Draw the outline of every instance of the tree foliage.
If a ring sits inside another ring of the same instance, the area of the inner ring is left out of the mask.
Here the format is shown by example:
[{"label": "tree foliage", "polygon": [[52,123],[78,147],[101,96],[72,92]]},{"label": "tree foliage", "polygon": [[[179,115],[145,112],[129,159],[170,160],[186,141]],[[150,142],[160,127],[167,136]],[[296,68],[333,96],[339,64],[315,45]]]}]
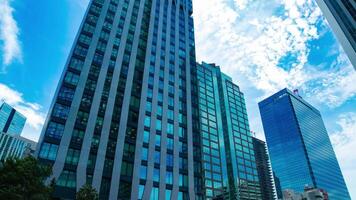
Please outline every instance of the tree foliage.
[{"label": "tree foliage", "polygon": [[27,157],[23,159],[7,159],[0,167],[0,199],[13,200],[45,200],[50,199],[50,196],[53,191],[54,180],[50,186],[46,186],[45,182],[52,173],[51,167],[40,165],[36,159],[32,157]]},{"label": "tree foliage", "polygon": [[98,199],[98,194],[96,190],[89,184],[84,185],[78,192],[77,191],[76,198],[78,200],[98,200],[99,198]]}]

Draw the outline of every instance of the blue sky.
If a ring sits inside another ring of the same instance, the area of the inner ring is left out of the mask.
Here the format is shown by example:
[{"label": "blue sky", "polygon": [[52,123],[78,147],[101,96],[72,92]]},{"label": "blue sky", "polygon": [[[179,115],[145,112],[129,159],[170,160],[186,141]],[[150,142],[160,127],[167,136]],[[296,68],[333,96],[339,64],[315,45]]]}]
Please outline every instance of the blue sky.
[{"label": "blue sky", "polygon": [[[260,138],[264,138],[262,126],[257,105],[259,101],[283,88],[298,89],[303,97],[321,111],[350,191],[352,197],[356,200],[356,157],[351,153],[356,145],[356,85],[352,82],[356,80],[356,74],[314,1],[308,0],[193,0],[197,54],[198,61],[214,62],[221,66],[223,71],[231,76],[245,94],[251,128]],[[56,1],[40,0],[34,1],[11,0],[0,0],[0,100],[5,99],[29,118],[24,131],[24,136],[34,140],[38,138],[50,103],[82,17],[88,0],[68,0]]]}]

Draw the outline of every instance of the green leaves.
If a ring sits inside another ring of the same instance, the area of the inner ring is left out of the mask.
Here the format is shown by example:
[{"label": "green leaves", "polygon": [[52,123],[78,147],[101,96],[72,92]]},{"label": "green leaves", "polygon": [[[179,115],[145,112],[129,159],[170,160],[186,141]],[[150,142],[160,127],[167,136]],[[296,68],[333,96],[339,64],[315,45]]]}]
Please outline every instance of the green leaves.
[{"label": "green leaves", "polygon": [[99,198],[98,199],[98,195],[97,191],[89,184],[84,185],[78,192],[77,191],[76,198],[78,200],[98,200]]},{"label": "green leaves", "polygon": [[0,168],[0,199],[4,199],[15,200],[19,199],[28,200],[45,200],[50,199],[50,196],[53,191],[53,184],[46,186],[45,182],[52,173],[51,167],[42,165],[40,165],[36,159],[32,157],[27,157],[23,159],[7,159]]}]

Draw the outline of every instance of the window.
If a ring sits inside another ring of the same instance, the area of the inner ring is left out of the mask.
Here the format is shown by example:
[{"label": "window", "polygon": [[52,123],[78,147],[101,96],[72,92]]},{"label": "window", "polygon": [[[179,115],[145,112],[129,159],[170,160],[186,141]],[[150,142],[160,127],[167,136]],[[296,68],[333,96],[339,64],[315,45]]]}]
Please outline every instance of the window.
[{"label": "window", "polygon": [[150,116],[146,116],[145,115],[144,126],[149,127],[151,126],[151,120]]},{"label": "window", "polygon": [[77,56],[85,57],[88,51],[88,49],[79,45],[77,46],[76,46],[74,50],[74,54],[79,55]]},{"label": "window", "polygon": [[173,155],[171,154],[167,154],[166,157],[166,165],[170,167],[173,167]]},{"label": "window", "polygon": [[171,120],[174,120],[174,114],[173,110],[171,110],[169,109],[167,114],[167,118]]},{"label": "window", "polygon": [[54,106],[53,110],[53,114],[51,114],[55,117],[56,117],[66,120],[68,116],[70,108],[71,107],[66,106],[56,103]]},{"label": "window", "polygon": [[153,96],[153,90],[150,88],[148,88],[147,92],[147,96],[148,98],[152,98]]},{"label": "window", "polygon": [[159,165],[160,161],[160,152],[159,151],[155,151],[154,158],[155,163],[158,163]]},{"label": "window", "polygon": [[167,171],[166,174],[166,184],[173,184],[173,173],[169,171]]},{"label": "window", "polygon": [[46,132],[46,136],[53,137],[51,138],[61,139],[62,136],[64,131],[64,125],[56,123],[51,121],[48,125],[47,131]]},{"label": "window", "polygon": [[179,175],[179,186],[186,187],[188,186],[188,177],[186,175],[180,174]]},{"label": "window", "polygon": [[106,158],[105,157],[104,166],[104,171],[107,172],[111,172],[112,168],[113,168],[114,160]]},{"label": "window", "polygon": [[157,98],[158,102],[163,102],[163,93],[159,92]]},{"label": "window", "polygon": [[75,58],[71,58],[73,59],[71,60],[69,66],[74,69],[81,70],[84,64],[85,63],[81,60]]},{"label": "window", "polygon": [[161,131],[162,131],[162,121],[158,119],[156,121],[156,130]]},{"label": "window", "polygon": [[158,105],[157,108],[157,116],[162,116],[163,113],[162,106]]},{"label": "window", "polygon": [[84,34],[81,34],[79,37],[79,42],[81,42],[87,45],[90,45],[91,39],[92,38]]},{"label": "window", "polygon": [[59,92],[58,97],[63,100],[68,101],[72,101],[73,99],[75,90],[73,89],[62,86]]},{"label": "window", "polygon": [[135,154],[135,146],[127,143],[124,144],[124,148],[123,155],[126,157],[130,157]]},{"label": "window", "polygon": [[179,160],[179,168],[182,169],[187,169],[188,165],[188,163],[187,159],[183,158],[180,157]]},{"label": "window", "polygon": [[167,123],[167,134],[169,135],[173,135],[174,133],[174,125],[170,123]]},{"label": "window", "polygon": [[159,199],[159,191],[157,187],[153,187],[151,192],[150,199],[151,200],[155,200]]},{"label": "window", "polygon": [[153,176],[153,181],[158,182],[159,182],[160,172],[160,170],[155,168],[154,167]]},{"label": "window", "polygon": [[45,159],[46,159],[54,161],[56,158],[57,151],[58,149],[58,145],[47,143],[43,143],[41,149],[39,153],[39,157]]},{"label": "window", "polygon": [[133,164],[131,163],[129,163],[125,161],[123,163],[122,161],[121,171],[121,175],[126,176],[132,176],[133,168]]},{"label": "window", "polygon": [[161,144],[161,135],[156,135],[155,138],[155,144],[156,146],[160,146]]},{"label": "window", "polygon": [[141,200],[142,200],[144,192],[145,186],[143,185],[139,185],[139,190],[138,199]]},{"label": "window", "polygon": [[174,105],[174,98],[170,97],[168,97],[168,105],[173,107]]},{"label": "window", "polygon": [[72,137],[77,139],[80,138],[78,139],[83,139],[85,133],[84,132],[84,131],[76,129],[74,129],[73,132]]},{"label": "window", "polygon": [[147,103],[146,101],[146,112],[151,112],[152,110],[152,103],[148,101]]},{"label": "window", "polygon": [[77,123],[79,123],[81,125],[86,125],[86,124],[88,121],[89,114],[87,112],[79,111],[77,115]]},{"label": "window", "polygon": [[147,167],[145,166],[141,166],[140,169],[140,179],[146,179],[147,177]]},{"label": "window", "polygon": [[64,187],[75,188],[76,186],[76,176],[75,172],[64,170],[61,174],[59,178],[58,177],[57,185],[60,186]]},{"label": "window", "polygon": [[142,149],[141,155],[141,159],[145,161],[147,161],[148,157],[148,149],[144,147]]},{"label": "window", "polygon": [[75,86],[78,84],[79,80],[79,75],[75,74],[71,72],[67,72],[64,79],[65,82]]},{"label": "window", "polygon": [[174,146],[174,143],[172,138],[167,138],[167,149],[173,150]]},{"label": "window", "polygon": [[170,190],[166,189],[166,199],[171,199],[172,190]]},{"label": "window", "polygon": [[80,151],[78,150],[73,149],[69,148],[67,153],[66,162],[67,164],[76,165],[78,164],[80,153]]},{"label": "window", "polygon": [[186,132],[185,128],[181,127],[180,126],[178,130],[179,132],[179,137],[185,137],[186,136]]},{"label": "window", "polygon": [[148,143],[149,143],[150,132],[145,130],[143,133],[143,142]]}]

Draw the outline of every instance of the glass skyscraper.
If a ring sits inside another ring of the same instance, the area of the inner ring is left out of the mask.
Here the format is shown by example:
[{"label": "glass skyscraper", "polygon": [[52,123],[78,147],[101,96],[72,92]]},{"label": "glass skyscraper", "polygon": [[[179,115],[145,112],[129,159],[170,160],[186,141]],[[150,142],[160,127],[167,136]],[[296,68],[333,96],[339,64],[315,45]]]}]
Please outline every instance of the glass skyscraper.
[{"label": "glass skyscraper", "polygon": [[237,85],[233,83],[231,78],[221,72],[219,67],[214,64],[208,64],[203,62],[202,64],[197,64],[197,71],[199,98],[200,133],[202,147],[203,185],[204,191],[206,195],[204,199],[211,199],[214,197],[220,197],[223,199],[261,199],[261,195],[252,141],[245,104],[244,96]]},{"label": "glass skyscraper", "polygon": [[277,195],[275,191],[275,186],[274,186],[272,170],[270,162],[269,153],[268,155],[267,147],[265,142],[257,138],[253,137],[253,143],[256,161],[256,165],[261,188],[262,198],[264,200],[273,200],[277,198]]},{"label": "glass skyscraper", "polygon": [[332,200],[348,200],[350,197],[342,174],[328,135],[321,116],[320,112],[308,103],[298,95],[287,89],[283,89],[275,94],[259,103],[260,112],[266,137],[273,170],[279,179],[282,191],[289,189],[302,193],[306,185],[316,188],[320,188],[326,190]]},{"label": "glass skyscraper", "polygon": [[53,166],[53,177],[57,179],[54,197],[74,198],[75,193],[86,183],[92,184],[99,193],[100,199],[202,199],[199,132],[197,113],[191,107],[197,107],[196,92],[192,86],[195,64],[195,50],[191,0],[91,0],[65,67],[41,135],[37,151],[37,155],[41,162]]},{"label": "glass skyscraper", "polygon": [[348,56],[355,69],[356,69],[356,0],[316,0],[319,6],[338,39],[342,46],[345,52]]},{"label": "glass skyscraper", "polygon": [[21,135],[23,129],[26,121],[26,117],[25,117],[15,109],[8,104],[4,102],[0,107],[0,132],[3,132],[12,135]]}]

